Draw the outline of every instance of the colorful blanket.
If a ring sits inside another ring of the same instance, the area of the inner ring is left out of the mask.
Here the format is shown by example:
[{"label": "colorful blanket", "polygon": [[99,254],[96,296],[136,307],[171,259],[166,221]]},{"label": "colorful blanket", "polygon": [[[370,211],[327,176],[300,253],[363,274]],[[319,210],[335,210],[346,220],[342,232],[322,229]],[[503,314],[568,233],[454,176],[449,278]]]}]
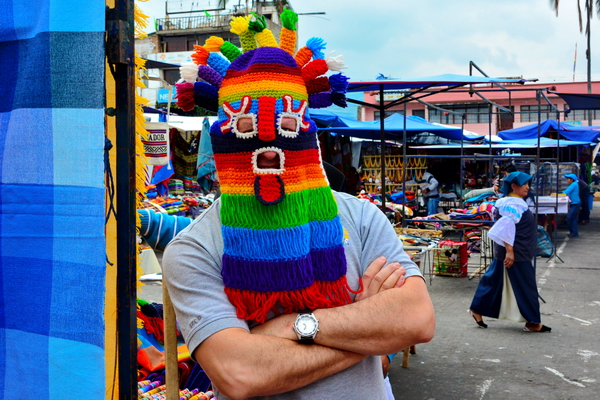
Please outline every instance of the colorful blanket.
[{"label": "colorful blanket", "polygon": [[0,4],[0,67],[3,75],[0,81],[0,158],[0,300],[0,399],[18,399],[30,396],[54,400],[83,399],[104,399],[106,385],[104,311],[106,257],[104,229],[104,140],[105,2],[98,0],[76,1],[68,0],[2,0]]}]

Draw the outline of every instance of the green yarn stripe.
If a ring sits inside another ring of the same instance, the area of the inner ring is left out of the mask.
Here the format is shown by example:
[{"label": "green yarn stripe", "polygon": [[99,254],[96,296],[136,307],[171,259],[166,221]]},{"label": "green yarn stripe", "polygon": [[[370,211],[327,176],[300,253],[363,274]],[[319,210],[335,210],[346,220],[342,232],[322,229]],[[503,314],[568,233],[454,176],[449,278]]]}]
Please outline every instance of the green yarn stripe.
[{"label": "green yarn stripe", "polygon": [[272,205],[265,205],[259,202],[255,195],[244,195],[222,194],[221,199],[221,222],[226,226],[259,229],[278,229],[303,225],[313,221],[327,221],[332,219],[338,214],[338,208],[330,188],[326,186],[287,194],[285,199],[280,203]]},{"label": "green yarn stripe", "polygon": [[239,100],[244,96],[249,96],[253,98],[258,98],[262,96],[266,96],[270,97],[281,98],[285,95],[290,95],[296,100],[308,100],[306,94],[298,92],[293,92],[289,89],[273,89],[251,90],[244,90],[240,89],[240,92],[225,96],[219,98],[219,104],[221,107],[224,102],[231,102]]}]

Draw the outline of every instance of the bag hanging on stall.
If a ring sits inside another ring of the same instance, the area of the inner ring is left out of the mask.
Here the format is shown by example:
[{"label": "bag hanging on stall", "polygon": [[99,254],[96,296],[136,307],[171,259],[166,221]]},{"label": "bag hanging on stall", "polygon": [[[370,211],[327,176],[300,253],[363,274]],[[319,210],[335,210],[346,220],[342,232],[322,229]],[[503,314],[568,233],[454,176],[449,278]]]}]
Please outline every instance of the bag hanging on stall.
[{"label": "bag hanging on stall", "polygon": [[145,127],[148,132],[147,140],[143,140],[144,150],[148,165],[164,165],[168,164],[170,155],[169,127],[168,123],[162,122],[147,122]]},{"label": "bag hanging on stall", "polygon": [[544,257],[551,257],[554,251],[554,246],[550,237],[546,231],[542,226],[538,225],[537,230],[537,256]]},{"label": "bag hanging on stall", "polygon": [[439,242],[438,247],[434,253],[434,266],[433,274],[457,277],[463,277],[468,275],[468,261],[467,242],[461,242],[449,240],[446,240]]}]

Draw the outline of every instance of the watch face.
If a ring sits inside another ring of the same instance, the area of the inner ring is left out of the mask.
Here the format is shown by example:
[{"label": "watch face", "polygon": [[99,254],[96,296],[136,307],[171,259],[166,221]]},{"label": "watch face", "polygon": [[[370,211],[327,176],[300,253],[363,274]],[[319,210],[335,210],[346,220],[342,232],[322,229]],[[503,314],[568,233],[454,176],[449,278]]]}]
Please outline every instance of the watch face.
[{"label": "watch face", "polygon": [[299,333],[304,336],[310,336],[316,333],[317,328],[317,324],[315,320],[312,316],[308,315],[302,315],[297,321],[296,325]]}]

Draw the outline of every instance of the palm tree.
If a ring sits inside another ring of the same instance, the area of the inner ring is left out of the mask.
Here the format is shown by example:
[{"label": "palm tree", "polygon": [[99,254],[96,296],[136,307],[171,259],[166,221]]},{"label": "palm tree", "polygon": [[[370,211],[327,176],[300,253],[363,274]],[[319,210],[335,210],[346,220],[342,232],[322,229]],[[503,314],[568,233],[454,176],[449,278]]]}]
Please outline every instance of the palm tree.
[{"label": "palm tree", "polygon": [[[594,3],[596,7],[597,15],[600,19],[600,0],[583,0],[585,3],[586,17],[586,28],[585,33],[587,37],[587,48],[586,52],[587,64],[587,84],[588,93],[591,93],[592,89],[591,84],[591,38],[590,27],[591,17],[593,13]],[[581,1],[582,0],[577,0],[577,5],[579,22],[580,32],[584,33],[583,31]],[[557,17],[560,0],[549,0],[551,8],[555,10]],[[588,124],[592,126],[591,113],[588,112]]]}]

